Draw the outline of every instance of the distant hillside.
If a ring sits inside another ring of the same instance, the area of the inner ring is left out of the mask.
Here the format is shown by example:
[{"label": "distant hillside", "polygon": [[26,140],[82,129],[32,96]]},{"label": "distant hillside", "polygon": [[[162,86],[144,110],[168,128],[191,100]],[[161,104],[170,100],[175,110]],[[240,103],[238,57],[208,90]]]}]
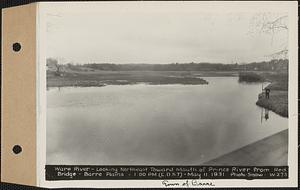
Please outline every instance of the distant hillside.
[{"label": "distant hillside", "polygon": [[[246,64],[233,64],[211,63],[183,63],[161,64],[124,64],[102,63],[95,63],[83,64],[81,65],[68,63],[68,64],[61,65],[59,66],[65,69],[63,70],[84,71],[102,70],[107,71],[288,71],[288,59],[276,59],[266,62],[265,61],[261,62],[254,62]],[[47,65],[49,70],[57,68],[57,62],[52,58],[47,58]]]}]

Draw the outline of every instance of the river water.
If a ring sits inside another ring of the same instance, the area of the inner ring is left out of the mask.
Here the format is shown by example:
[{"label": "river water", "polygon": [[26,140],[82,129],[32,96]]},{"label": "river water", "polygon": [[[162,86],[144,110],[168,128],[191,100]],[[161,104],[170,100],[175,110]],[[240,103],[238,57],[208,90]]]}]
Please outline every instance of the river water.
[{"label": "river water", "polygon": [[127,165],[197,165],[210,160],[288,128],[288,120],[270,111],[265,110],[255,105],[258,95],[261,91],[262,84],[246,84],[238,83],[238,77],[207,77],[208,85],[149,85],[143,84],[119,86],[115,85],[102,87],[77,87],[53,88],[47,91],[47,157],[47,164],[69,164],[114,165],[120,164]]}]

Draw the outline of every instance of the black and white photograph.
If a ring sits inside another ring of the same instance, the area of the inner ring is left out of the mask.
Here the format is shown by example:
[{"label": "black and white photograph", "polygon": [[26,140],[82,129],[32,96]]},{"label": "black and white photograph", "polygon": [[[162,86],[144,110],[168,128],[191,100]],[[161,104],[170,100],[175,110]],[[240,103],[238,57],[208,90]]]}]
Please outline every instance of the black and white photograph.
[{"label": "black and white photograph", "polygon": [[52,3],[44,12],[45,33],[44,38],[44,52],[46,84],[46,165],[133,166],[224,166],[289,166],[289,139],[290,127],[289,120],[291,115],[289,111],[290,76],[289,69],[299,63],[291,61],[289,36],[291,28],[288,9],[254,9],[260,5],[235,9],[231,6],[220,11],[220,5],[214,11],[214,4],[206,8],[195,2],[143,3],[139,2],[115,3]]}]

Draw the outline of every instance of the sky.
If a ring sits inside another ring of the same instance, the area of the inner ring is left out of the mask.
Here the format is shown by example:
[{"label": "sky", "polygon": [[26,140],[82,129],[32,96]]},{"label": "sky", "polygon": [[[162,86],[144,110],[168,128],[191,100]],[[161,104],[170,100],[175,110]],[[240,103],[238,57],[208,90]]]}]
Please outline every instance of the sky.
[{"label": "sky", "polygon": [[[158,3],[149,5],[145,3],[117,4],[112,5],[108,3],[79,4],[75,3],[71,4],[48,4],[44,11],[46,22],[46,56],[58,59],[60,63],[115,63],[119,64],[134,63],[145,63],[158,64],[200,62],[225,63],[243,63],[270,59],[268,55],[280,50],[287,42],[287,31],[282,31],[272,35],[259,32],[253,25],[254,19],[265,13],[259,12],[249,12],[245,11],[239,12],[231,10],[217,11],[212,9],[182,4],[164,6]],[[273,19],[283,14],[277,12],[267,14]]]}]

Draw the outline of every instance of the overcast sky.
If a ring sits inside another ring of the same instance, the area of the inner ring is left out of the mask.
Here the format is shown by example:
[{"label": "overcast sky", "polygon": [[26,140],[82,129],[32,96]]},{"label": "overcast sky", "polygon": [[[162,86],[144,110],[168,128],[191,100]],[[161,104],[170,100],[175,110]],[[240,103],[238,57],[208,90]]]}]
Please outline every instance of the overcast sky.
[{"label": "overcast sky", "polygon": [[[114,6],[108,7],[106,4],[100,3],[94,4],[72,4],[72,6],[64,4],[53,4],[52,8],[48,8],[45,13],[47,26],[46,39],[47,49],[46,53],[47,57],[58,58],[61,63],[71,62],[76,63],[89,63],[93,62],[104,63],[159,63],[163,64],[168,63],[204,62],[235,63],[247,62],[265,60],[270,59],[265,56],[271,54],[279,50],[286,41],[287,36],[286,32],[281,32],[273,36],[254,32],[250,21],[260,13],[234,12],[220,12],[215,13],[182,5],[174,7],[170,6],[159,6],[159,4],[153,7],[131,4],[134,6]],[[275,16],[279,16],[277,12]]]}]

